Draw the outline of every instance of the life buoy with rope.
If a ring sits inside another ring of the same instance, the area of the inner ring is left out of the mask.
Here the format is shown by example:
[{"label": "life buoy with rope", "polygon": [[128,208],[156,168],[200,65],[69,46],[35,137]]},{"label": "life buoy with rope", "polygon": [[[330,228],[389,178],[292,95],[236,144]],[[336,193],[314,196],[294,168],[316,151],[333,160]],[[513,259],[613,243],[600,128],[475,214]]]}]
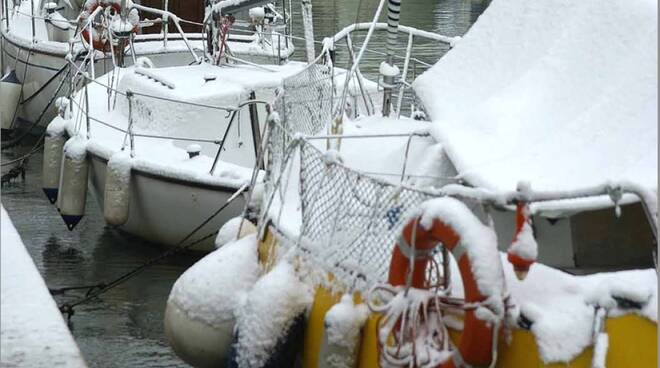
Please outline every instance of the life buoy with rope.
[{"label": "life buoy with rope", "polygon": [[[88,18],[100,7],[105,8],[102,12],[104,16],[111,18],[120,14],[122,9],[119,2],[110,0],[88,0],[85,4],[85,9],[81,15],[80,20],[82,28],[80,34],[82,40],[87,44],[91,44],[94,49],[99,51],[106,52],[110,51],[109,40],[104,37],[103,32],[103,26],[99,24],[95,26],[89,27],[87,24]],[[134,24],[133,32],[137,33],[139,27],[138,24]],[[91,36],[90,33],[90,29],[91,27]]]},{"label": "life buoy with rope", "polygon": [[[428,264],[432,256],[431,251],[440,243],[450,252],[457,262],[463,282],[465,303],[476,304],[484,303],[488,298],[480,292],[477,280],[472,271],[473,265],[466,248],[455,229],[438,218],[433,219],[432,225],[428,228],[420,225],[420,215],[411,220],[406,224],[394,249],[391,260],[388,279],[388,283],[393,286],[406,286],[410,265],[413,264],[410,287],[424,289],[429,287],[426,277]],[[439,365],[440,368],[455,368],[481,366],[488,366],[493,358],[493,348],[498,326],[478,318],[476,314],[476,308],[465,309],[464,328],[457,350],[453,352],[452,357]],[[498,257],[492,262],[501,262]],[[414,244],[414,250],[409,244]],[[409,257],[414,257],[413,263]]]}]

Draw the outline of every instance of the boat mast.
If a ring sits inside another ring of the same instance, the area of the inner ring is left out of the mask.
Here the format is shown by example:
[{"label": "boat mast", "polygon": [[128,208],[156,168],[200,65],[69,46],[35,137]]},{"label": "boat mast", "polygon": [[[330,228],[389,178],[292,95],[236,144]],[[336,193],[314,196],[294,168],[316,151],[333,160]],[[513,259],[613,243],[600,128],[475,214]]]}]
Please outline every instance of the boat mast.
[{"label": "boat mast", "polygon": [[396,78],[398,74],[398,69],[394,63],[394,55],[397,45],[398,30],[400,15],[401,0],[388,0],[388,6],[387,53],[387,57],[386,62],[387,66],[381,64],[380,72],[382,75],[382,85],[384,89],[383,95],[382,114],[384,116],[389,116],[390,114],[392,98],[392,91],[395,86]]},{"label": "boat mast", "polygon": [[314,38],[313,28],[312,11],[312,5],[310,0],[302,0],[301,2],[305,41],[306,43],[306,51],[308,63],[313,63],[316,57],[315,55]]}]

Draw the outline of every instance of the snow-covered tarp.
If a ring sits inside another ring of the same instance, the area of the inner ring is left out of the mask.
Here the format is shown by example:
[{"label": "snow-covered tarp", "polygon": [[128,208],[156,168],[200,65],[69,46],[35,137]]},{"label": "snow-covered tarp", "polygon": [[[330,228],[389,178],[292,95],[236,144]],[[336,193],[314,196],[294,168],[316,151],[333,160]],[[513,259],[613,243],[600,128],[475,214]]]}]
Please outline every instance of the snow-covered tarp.
[{"label": "snow-covered tarp", "polygon": [[494,190],[513,190],[519,180],[529,181],[536,190],[568,190],[601,184],[607,181],[628,180],[657,191],[657,2],[650,0],[575,1],[559,0],[494,0],[457,46],[414,82],[413,86],[434,123],[433,135],[442,143],[458,171],[470,184]]},{"label": "snow-covered tarp", "polygon": [[1,213],[1,301],[1,330],[0,367],[87,367],[74,340],[46,286],[4,208],[0,207]]}]

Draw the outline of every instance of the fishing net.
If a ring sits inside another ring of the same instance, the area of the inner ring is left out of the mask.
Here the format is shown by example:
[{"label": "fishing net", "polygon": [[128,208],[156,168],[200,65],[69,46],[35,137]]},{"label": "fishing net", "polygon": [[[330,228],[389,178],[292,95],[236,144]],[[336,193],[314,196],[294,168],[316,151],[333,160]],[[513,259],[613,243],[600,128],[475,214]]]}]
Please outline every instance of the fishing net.
[{"label": "fishing net", "polygon": [[[334,93],[331,78],[331,67],[315,63],[300,73],[286,79],[273,108],[276,113],[271,116],[268,144],[268,176],[265,197],[275,202],[287,201],[285,192],[293,179],[298,189],[297,198],[301,216],[300,233],[296,239],[283,239],[288,243],[305,251],[306,257],[333,275],[351,289],[365,290],[386,278],[393,246],[406,221],[421,203],[433,197],[430,193],[391,183],[362,174],[345,166],[304,138],[324,131],[332,119]],[[266,218],[267,208],[263,208],[262,218]]]}]

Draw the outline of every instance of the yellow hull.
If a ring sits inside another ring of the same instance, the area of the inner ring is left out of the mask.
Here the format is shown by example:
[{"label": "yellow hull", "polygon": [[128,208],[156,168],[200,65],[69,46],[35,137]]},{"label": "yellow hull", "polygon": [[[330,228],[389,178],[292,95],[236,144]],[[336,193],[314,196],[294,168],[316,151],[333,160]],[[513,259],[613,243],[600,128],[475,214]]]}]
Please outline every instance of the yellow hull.
[{"label": "yellow hull", "polygon": [[[632,314],[619,317],[606,319],[606,330],[609,336],[609,344],[606,363],[607,368],[631,368],[658,367],[657,346],[657,325],[648,319]],[[541,359],[532,332],[516,328],[512,333],[511,345],[501,342],[498,349],[498,357],[496,367],[505,368],[513,367],[572,368],[591,368],[593,349],[589,347],[573,360],[566,363],[545,364]],[[323,288],[318,287],[306,327],[303,354],[303,368],[317,368],[319,360],[319,354],[324,333],[324,320],[326,312],[341,299],[341,294],[333,294]],[[363,329],[358,364],[360,368],[378,367],[377,332],[378,315],[371,315]],[[259,246],[259,260],[269,269],[269,257],[275,244],[274,236],[269,232]],[[455,342],[460,338],[460,332],[450,331]]]}]

